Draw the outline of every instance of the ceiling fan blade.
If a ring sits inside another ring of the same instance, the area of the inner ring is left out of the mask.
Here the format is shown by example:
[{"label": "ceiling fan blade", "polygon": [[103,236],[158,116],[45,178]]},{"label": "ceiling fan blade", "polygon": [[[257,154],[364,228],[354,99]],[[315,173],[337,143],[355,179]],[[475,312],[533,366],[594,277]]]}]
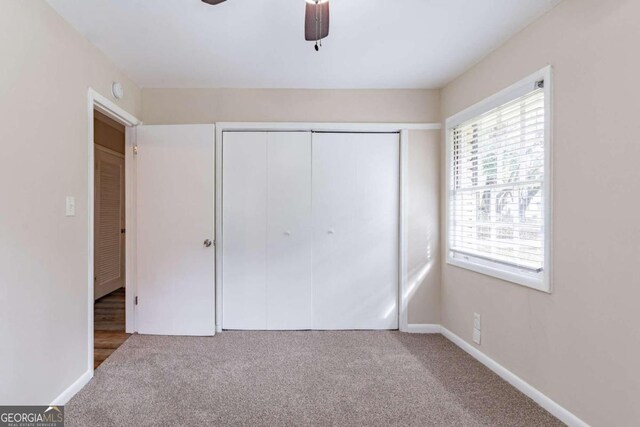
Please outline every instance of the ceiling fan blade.
[{"label": "ceiling fan blade", "polygon": [[202,0],[203,2],[208,4],[211,5],[216,5],[221,3],[227,0]]},{"label": "ceiling fan blade", "polygon": [[321,3],[309,3],[307,0],[306,4],[305,17],[305,40],[310,41],[315,41],[323,39],[329,35],[329,0]]}]

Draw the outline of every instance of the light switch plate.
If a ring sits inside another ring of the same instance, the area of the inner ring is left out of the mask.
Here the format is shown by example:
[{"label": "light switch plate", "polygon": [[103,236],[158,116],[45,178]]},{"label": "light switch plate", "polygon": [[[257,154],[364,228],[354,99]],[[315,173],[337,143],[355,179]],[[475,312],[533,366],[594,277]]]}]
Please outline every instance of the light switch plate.
[{"label": "light switch plate", "polygon": [[65,210],[66,216],[75,216],[75,197],[71,196],[67,196],[66,199],[66,205]]}]

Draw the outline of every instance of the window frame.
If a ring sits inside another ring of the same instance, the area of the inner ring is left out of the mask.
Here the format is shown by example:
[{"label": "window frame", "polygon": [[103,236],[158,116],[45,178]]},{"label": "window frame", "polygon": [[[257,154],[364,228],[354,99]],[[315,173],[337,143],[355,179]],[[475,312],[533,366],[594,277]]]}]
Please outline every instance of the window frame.
[{"label": "window frame", "polygon": [[[446,263],[455,266],[548,293],[552,292],[552,202],[553,198],[552,191],[552,119],[553,115],[552,104],[552,69],[550,65],[537,71],[508,87],[446,119],[445,123],[446,159],[445,241]],[[452,182],[453,160],[452,156],[453,146],[453,129],[457,126],[516,99],[533,90],[537,81],[544,80],[544,106],[545,110],[544,127],[544,174],[543,193],[544,215],[544,268],[539,274],[523,268],[474,256],[452,251],[450,247],[451,233],[451,205],[453,193]]]}]

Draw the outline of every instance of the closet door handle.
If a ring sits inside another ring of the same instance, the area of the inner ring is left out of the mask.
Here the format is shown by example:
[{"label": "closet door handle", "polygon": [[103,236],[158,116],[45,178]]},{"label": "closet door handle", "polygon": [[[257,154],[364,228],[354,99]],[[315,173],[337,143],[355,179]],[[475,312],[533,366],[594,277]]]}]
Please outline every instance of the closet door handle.
[{"label": "closet door handle", "polygon": [[326,232],[329,234],[335,234],[335,231],[332,229],[330,229]]},{"label": "closet door handle", "polygon": [[286,236],[290,236],[291,235],[291,231],[287,231],[289,230],[285,231],[282,233]]}]

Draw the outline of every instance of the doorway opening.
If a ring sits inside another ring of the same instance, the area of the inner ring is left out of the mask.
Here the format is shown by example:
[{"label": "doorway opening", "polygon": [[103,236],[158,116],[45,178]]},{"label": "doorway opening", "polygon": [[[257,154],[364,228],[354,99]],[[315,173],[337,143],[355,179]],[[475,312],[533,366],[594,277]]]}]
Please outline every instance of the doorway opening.
[{"label": "doorway opening", "polygon": [[91,378],[95,369],[135,331],[135,306],[136,292],[135,269],[135,243],[136,227],[135,204],[135,163],[134,159],[136,131],[139,120],[107,98],[90,88],[88,92],[88,130],[87,151],[88,183],[87,199],[88,223],[88,242],[87,310],[88,324],[87,369]]},{"label": "doorway opening", "polygon": [[94,272],[94,358],[93,365],[95,369],[119,347],[131,335],[126,333],[126,302],[126,260],[125,177],[125,126],[94,109]]}]

